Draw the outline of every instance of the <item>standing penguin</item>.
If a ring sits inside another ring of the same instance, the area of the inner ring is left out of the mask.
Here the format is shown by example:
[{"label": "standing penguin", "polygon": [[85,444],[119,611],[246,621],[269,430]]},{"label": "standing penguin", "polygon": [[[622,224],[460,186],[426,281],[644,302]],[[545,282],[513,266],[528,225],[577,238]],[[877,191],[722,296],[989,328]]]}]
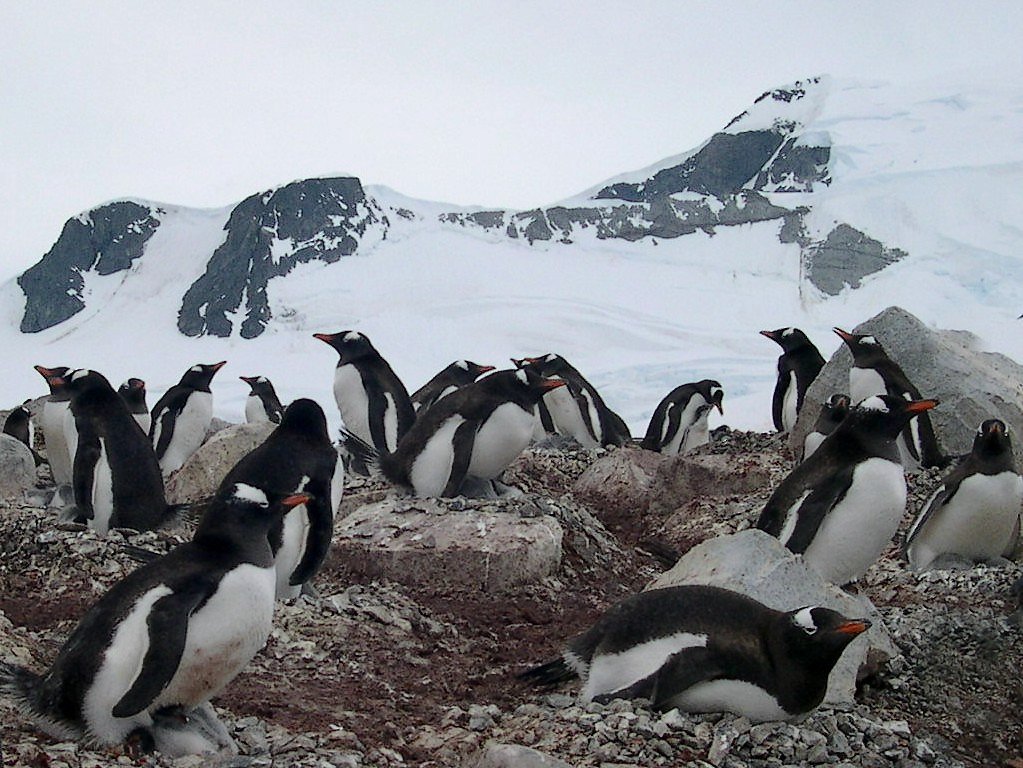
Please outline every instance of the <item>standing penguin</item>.
[{"label": "standing penguin", "polygon": [[889,395],[874,395],[855,406],[845,419],[807,460],[797,465],[775,490],[762,511],[756,527],[778,538],[788,549],[803,556],[805,561],[827,580],[840,586],[860,578],[877,559],[895,534],[905,510],[907,490],[904,472],[895,443],[897,436],[911,418],[938,405],[936,400],[909,400]]},{"label": "standing penguin", "polygon": [[647,698],[655,710],[679,709],[690,712],[732,712],[756,722],[799,719],[823,702],[830,673],[848,644],[871,625],[866,619],[849,619],[828,608],[809,606],[785,612],[774,610],[751,598],[729,590],[711,586],[683,585],[640,592],[614,605],[590,629],[571,640],[560,658],[521,673],[519,677],[538,685],[550,685],[579,676],[583,679],[582,702],[605,701],[614,698]]},{"label": "standing penguin", "polygon": [[800,461],[804,461],[814,453],[827,436],[831,434],[834,430],[845,418],[848,414],[851,404],[849,396],[841,393],[832,394],[828,401],[822,404],[818,417],[813,427],[804,439],[803,451]]},{"label": "standing penguin", "polygon": [[78,513],[99,535],[105,535],[111,527],[151,530],[161,524],[171,511],[165,499],[163,481],[152,446],[131,415],[127,405],[100,372],[81,369],[67,375],[78,440],[73,469],[74,498]]},{"label": "standing penguin", "polygon": [[458,495],[466,479],[493,480],[528,446],[533,434],[536,404],[546,392],[565,385],[565,381],[543,379],[533,369],[498,371],[450,394],[425,411],[401,441],[395,452],[375,454],[371,446],[356,437],[346,436],[346,447],[367,464],[377,464],[385,477],[393,483],[410,488],[420,497],[449,497]]},{"label": "standing penguin", "polygon": [[988,419],[981,424],[975,437],[971,453],[942,480],[941,484],[922,509],[906,536],[905,552],[912,570],[924,570],[938,557],[948,554],[956,555],[978,562],[992,561],[1007,556],[1014,549],[1020,526],[1020,510],[1023,503],[1023,480],[1016,468],[1007,426],[999,419]]},{"label": "standing penguin", "polygon": [[122,383],[118,389],[118,393],[128,406],[129,411],[144,433],[148,436],[151,426],[151,416],[146,401],[146,385],[144,380],[133,377]]},{"label": "standing penguin", "polygon": [[[275,578],[268,534],[289,509],[309,501],[309,496],[269,497],[257,488],[238,483],[227,495],[218,495],[197,528],[194,539],[134,571],[112,587],[86,613],[59,652],[51,667],[43,675],[6,662],[0,663],[0,686],[45,732],[58,739],[87,739],[104,747],[132,741],[158,745],[168,729],[158,721],[169,712],[202,711],[207,718],[216,716],[208,705],[264,645],[271,629]],[[228,742],[208,747],[232,746],[225,728],[218,729]]]},{"label": "standing penguin", "polygon": [[640,444],[643,448],[669,455],[681,454],[710,441],[707,421],[710,409],[715,406],[723,415],[723,390],[719,382],[712,380],[702,380],[698,382],[684,384],[672,390],[657,406],[652,416],[645,435]]},{"label": "standing penguin", "polygon": [[574,438],[585,448],[594,448],[599,446],[622,445],[631,440],[631,435],[623,419],[606,405],[596,388],[562,356],[550,353],[542,356],[512,361],[518,367],[531,367],[543,378],[565,381],[566,387],[552,390],[542,398],[557,433]]},{"label": "standing penguin", "polygon": [[[922,396],[897,363],[890,358],[878,340],[873,335],[848,333],[839,328],[834,328],[834,332],[843,340],[852,353],[853,363],[849,373],[850,395],[853,402],[858,402],[874,394],[888,394],[910,400],[919,400]],[[924,413],[908,423],[898,442],[900,455],[907,471],[915,471],[920,467],[942,467],[948,465],[949,460],[940,449],[934,429],[928,414]]]},{"label": "standing penguin", "polygon": [[761,330],[760,334],[774,341],[782,347],[783,351],[777,362],[777,380],[773,395],[772,414],[775,427],[779,432],[789,432],[795,424],[798,414],[802,408],[806,392],[825,364],[824,358],[801,329],[791,327],[772,330]]},{"label": "standing penguin", "polygon": [[494,366],[482,365],[466,360],[458,360],[447,366],[429,380],[426,384],[411,395],[411,400],[413,407],[417,413],[422,410],[429,407],[442,397],[473,382],[483,374],[494,370]]},{"label": "standing penguin", "polygon": [[371,446],[379,453],[393,452],[402,438],[415,421],[415,412],[406,388],[387,362],[379,353],[365,335],[356,331],[341,331],[333,334],[316,333],[314,337],[328,344],[337,351],[339,358],[334,377],[333,392],[346,430]]},{"label": "standing penguin", "polygon": [[200,447],[212,420],[212,394],[210,386],[213,377],[227,362],[223,361],[214,364],[196,364],[184,373],[179,383],[171,387],[157,402],[152,411],[152,423],[150,434],[163,475],[168,476],[179,469],[193,452]]},{"label": "standing penguin", "polygon": [[277,424],[281,423],[283,408],[272,383],[265,376],[240,376],[239,378],[249,384],[251,390],[246,399],[245,414],[247,423],[269,422]]},{"label": "standing penguin", "polygon": [[41,421],[47,460],[50,465],[56,491],[51,502],[51,506],[62,507],[73,502],[72,480],[72,465],[64,425],[65,417],[69,410],[70,396],[64,376],[70,369],[65,366],[51,368],[35,365],[35,370],[46,380],[50,393],[49,397],[43,406]]},{"label": "standing penguin", "polygon": [[289,510],[280,524],[272,527],[269,533],[271,549],[275,555],[276,595],[278,599],[294,598],[319,570],[328,552],[333,531],[333,520],[343,493],[344,466],[329,438],[326,418],[321,407],[311,399],[297,399],[285,409],[280,423],[263,443],[240,460],[222,481],[218,495],[224,495],[239,482],[273,494],[310,493],[313,499]]}]

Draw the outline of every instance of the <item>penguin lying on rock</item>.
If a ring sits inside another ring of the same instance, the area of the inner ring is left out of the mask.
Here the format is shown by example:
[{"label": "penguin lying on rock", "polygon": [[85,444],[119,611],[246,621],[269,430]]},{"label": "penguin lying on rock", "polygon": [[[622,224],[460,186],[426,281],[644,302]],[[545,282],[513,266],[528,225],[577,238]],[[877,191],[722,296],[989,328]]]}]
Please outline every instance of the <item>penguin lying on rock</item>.
[{"label": "penguin lying on rock", "polygon": [[583,679],[582,702],[605,701],[614,698],[647,698],[656,710],[680,709],[691,712],[732,712],[756,722],[800,719],[824,701],[830,672],[850,642],[871,626],[866,619],[849,619],[828,608],[809,606],[786,612],[774,610],[744,595],[717,587],[686,585],[643,591],[616,604],[588,630],[571,640],[561,657],[521,673],[520,678],[541,686],[579,677]]},{"label": "penguin lying on rock", "polygon": [[905,512],[907,491],[904,470],[894,442],[909,420],[937,405],[937,400],[908,401],[901,397],[881,395],[870,397],[858,404],[809,458],[797,465],[772,494],[762,511],[756,527],[778,538],[788,549],[803,556],[806,562],[827,580],[839,586],[860,578],[882,553],[894,535]]},{"label": "penguin lying on rock", "polygon": [[644,437],[640,444],[642,448],[670,455],[682,454],[709,441],[708,416],[711,409],[716,408],[723,414],[723,389],[718,381],[706,379],[698,382],[684,384],[672,390],[656,407]]},{"label": "penguin lying on rock", "polygon": [[912,570],[925,570],[943,556],[956,556],[975,562],[996,562],[1012,553],[1019,535],[1021,505],[1023,501],[1023,480],[1016,468],[1007,426],[999,419],[988,419],[981,424],[975,437],[971,453],[943,479],[939,487],[924,506],[907,534],[904,551]]},{"label": "penguin lying on rock", "polygon": [[412,489],[418,497],[451,497],[459,494],[467,480],[494,481],[529,444],[533,434],[537,403],[547,392],[565,385],[565,381],[543,379],[531,367],[518,370],[497,371],[444,397],[424,412],[392,453],[379,453],[353,433],[344,432],[344,443],[355,459],[377,467],[392,483]]},{"label": "penguin lying on rock", "polygon": [[[311,496],[270,497],[253,486],[238,484],[226,495],[216,497],[192,539],[120,580],[86,612],[47,671],[41,674],[7,662],[0,663],[0,688],[45,732],[61,740],[83,740],[103,746],[132,744],[165,750],[174,756],[192,751],[209,751],[233,745],[208,704],[245,666],[263,646],[271,630],[275,577],[268,533],[292,507],[309,502]],[[188,728],[189,717],[197,717],[203,727]]]}]

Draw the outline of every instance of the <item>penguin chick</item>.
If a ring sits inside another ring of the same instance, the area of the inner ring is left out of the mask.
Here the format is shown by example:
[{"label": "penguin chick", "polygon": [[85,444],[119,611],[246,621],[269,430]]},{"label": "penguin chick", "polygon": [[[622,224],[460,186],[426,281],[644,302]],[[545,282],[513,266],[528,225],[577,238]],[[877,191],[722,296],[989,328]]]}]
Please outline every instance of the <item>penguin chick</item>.
[{"label": "penguin chick", "polygon": [[788,549],[803,556],[807,564],[832,583],[840,586],[860,578],[882,553],[896,532],[905,510],[907,490],[903,467],[894,442],[909,419],[938,405],[936,400],[909,401],[892,395],[870,396],[852,409],[846,418],[807,460],[797,465],[772,494],[762,511],[756,527],[778,538]]},{"label": "penguin chick", "polygon": [[790,327],[773,330],[761,330],[760,334],[782,346],[783,353],[777,360],[777,379],[772,402],[772,417],[776,429],[781,432],[790,432],[803,406],[806,392],[825,364],[825,359],[801,329]]},{"label": "penguin chick", "polygon": [[521,673],[519,677],[540,686],[578,677],[582,678],[581,702],[606,701],[612,698],[647,698],[656,710],[678,709],[690,712],[732,712],[756,722],[800,719],[819,705],[825,696],[829,674],[850,642],[871,626],[866,619],[848,619],[833,610],[812,605],[785,612],[774,610],[744,595],[717,587],[684,585],[641,592],[616,604],[588,630],[571,640],[560,658]]},{"label": "penguin chick", "polygon": [[7,662],[0,663],[0,687],[41,729],[58,740],[85,740],[103,746],[117,745],[142,728],[152,744],[167,735],[159,714],[177,706],[186,713],[200,710],[242,671],[269,636],[274,605],[274,570],[267,534],[289,509],[309,501],[309,495],[269,498],[259,489],[239,484],[230,495],[216,499],[192,539],[120,580],[88,610],[64,644],[50,668],[41,674]]},{"label": "penguin chick", "polygon": [[723,415],[723,389],[718,381],[706,379],[698,382],[684,384],[672,390],[656,407],[644,437],[640,444],[642,448],[670,455],[682,454],[708,442],[709,438],[707,419],[711,408],[716,408]]},{"label": "penguin chick", "polygon": [[925,570],[938,556],[953,554],[979,562],[992,561],[1009,555],[1014,547],[1020,524],[1020,511],[1023,504],[1023,480],[1016,468],[1008,428],[1000,419],[988,419],[981,424],[975,437],[970,454],[946,476],[920,512],[907,534],[904,551],[912,570]]}]

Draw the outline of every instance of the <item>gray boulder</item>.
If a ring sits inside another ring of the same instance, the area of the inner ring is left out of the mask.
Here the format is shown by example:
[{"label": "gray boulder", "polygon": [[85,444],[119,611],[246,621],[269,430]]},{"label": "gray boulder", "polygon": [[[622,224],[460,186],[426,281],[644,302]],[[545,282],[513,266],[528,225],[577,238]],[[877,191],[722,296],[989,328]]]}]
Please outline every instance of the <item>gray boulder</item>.
[{"label": "gray boulder", "polygon": [[552,756],[531,748],[515,744],[496,743],[491,742],[478,754],[465,763],[465,768],[573,768],[570,764]]},{"label": "gray boulder", "polygon": [[647,585],[649,589],[685,584],[711,585],[732,590],[753,598],[772,608],[785,611],[809,605],[825,606],[852,618],[868,618],[874,623],[865,635],[852,642],[832,672],[824,704],[830,705],[851,705],[854,701],[857,678],[861,669],[876,664],[878,659],[894,656],[898,651],[874,606],[864,597],[847,593],[825,581],[775,538],[759,530],[747,530],[736,534],[710,539],[689,551],[669,570]]},{"label": "gray boulder", "polygon": [[633,447],[623,447],[600,458],[588,467],[576,481],[573,488],[573,495],[590,506],[603,518],[629,517],[645,511],[649,505],[650,495],[658,469],[665,458],[657,453]]},{"label": "gray boulder", "polygon": [[175,504],[196,502],[212,496],[223,479],[239,460],[265,441],[276,425],[269,422],[239,424],[219,430],[205,442],[166,483],[166,495],[169,503]]},{"label": "gray boulder", "polygon": [[752,494],[769,486],[772,481],[771,458],[763,454],[755,453],[742,455],[690,453],[670,457],[658,466],[656,477],[652,485],[650,511],[660,514],[672,514],[692,500],[712,496],[719,497]]},{"label": "gray boulder", "polygon": [[[977,337],[965,331],[938,330],[930,328],[900,307],[890,307],[851,330],[856,333],[869,333],[875,336],[925,397],[938,399],[942,403],[929,413],[941,446],[946,453],[955,455],[969,452],[977,428],[984,419],[995,417],[1004,420],[1017,435],[1023,434],[1023,366],[1002,354],[980,351]],[[808,391],[805,406],[790,436],[790,448],[798,455],[804,438],[819,413],[819,406],[834,392],[849,392],[848,373],[853,359],[845,344],[841,343]],[[1017,462],[1023,454],[1023,442],[1016,441]]]},{"label": "gray boulder", "polygon": [[475,509],[452,509],[436,498],[391,498],[367,505],[335,522],[334,552],[355,570],[376,578],[383,578],[408,585],[426,585],[498,592],[512,586],[534,583],[554,573],[561,563],[563,531],[557,520],[549,515],[523,517],[512,513]]},{"label": "gray boulder", "polygon": [[20,500],[26,491],[34,487],[36,478],[36,465],[30,449],[14,437],[4,434],[0,434],[0,499],[9,500]]}]

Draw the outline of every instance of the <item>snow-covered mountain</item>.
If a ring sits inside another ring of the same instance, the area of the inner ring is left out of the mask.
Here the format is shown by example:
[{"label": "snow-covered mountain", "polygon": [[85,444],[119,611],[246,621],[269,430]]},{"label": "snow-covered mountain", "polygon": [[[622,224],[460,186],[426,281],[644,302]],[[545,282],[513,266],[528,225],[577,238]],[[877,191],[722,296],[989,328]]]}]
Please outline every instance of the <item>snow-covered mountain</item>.
[{"label": "snow-covered mountain", "polygon": [[31,364],[90,366],[116,379],[141,375],[156,397],[195,361],[230,360],[214,387],[218,415],[240,421],[246,386],[235,377],[262,373],[275,381],[283,398],[312,395],[333,410],[329,391],[334,353],[310,334],[356,327],[368,334],[412,390],[453,359],[465,357],[500,366],[508,357],[556,351],[572,360],[639,434],[658,400],[680,382],[709,377],[723,382],[728,424],[767,429],[776,349],[757,330],[799,324],[828,355],[838,344],[830,326],[852,326],[890,304],[899,304],[933,325],[973,330],[991,348],[1023,360],[1015,318],[1023,308],[1020,292],[1023,203],[1023,88],[976,76],[966,81],[903,85],[839,82],[824,76],[767,92],[701,146],[640,171],[621,174],[565,201],[525,211],[462,208],[416,200],[351,177],[306,179],[252,195],[230,209],[198,210],[134,200],[113,201],[69,219],[53,247],[37,264],[0,289],[1,333],[10,362],[0,392],[11,405],[43,390]]}]

